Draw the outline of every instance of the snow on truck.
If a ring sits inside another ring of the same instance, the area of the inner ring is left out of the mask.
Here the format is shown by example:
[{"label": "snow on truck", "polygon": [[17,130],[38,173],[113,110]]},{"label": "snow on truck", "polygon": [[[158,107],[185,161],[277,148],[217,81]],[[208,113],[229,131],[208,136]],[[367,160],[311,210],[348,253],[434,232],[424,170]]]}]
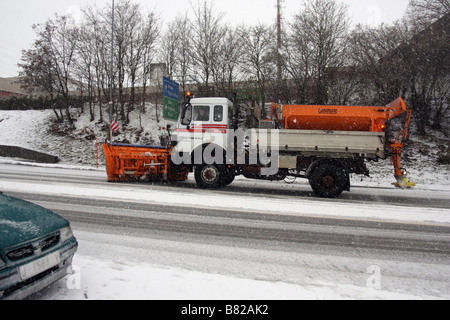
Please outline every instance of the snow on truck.
[{"label": "snow on truck", "polygon": [[[275,180],[280,181],[290,178],[307,178],[313,190],[318,196],[329,198],[339,197],[344,191],[350,191],[350,174],[369,175],[365,161],[375,161],[386,158],[390,154],[394,166],[395,186],[402,188],[415,187],[414,183],[408,181],[406,170],[402,168],[400,162],[401,152],[407,135],[412,112],[407,110],[405,102],[400,98],[383,107],[341,106],[283,105],[272,104],[270,119],[260,121],[258,128],[238,129],[238,111],[236,104],[225,98],[191,98],[190,93],[181,106],[181,113],[175,129],[168,128],[169,136],[168,143],[162,147],[141,146],[105,143],[103,147],[106,159],[108,182],[145,180],[176,181],[186,181],[190,172],[194,172],[197,186],[207,189],[217,189],[231,184],[237,176],[242,175],[248,179]],[[385,129],[387,121],[407,112],[407,116],[404,128],[390,144],[387,153]]]}]

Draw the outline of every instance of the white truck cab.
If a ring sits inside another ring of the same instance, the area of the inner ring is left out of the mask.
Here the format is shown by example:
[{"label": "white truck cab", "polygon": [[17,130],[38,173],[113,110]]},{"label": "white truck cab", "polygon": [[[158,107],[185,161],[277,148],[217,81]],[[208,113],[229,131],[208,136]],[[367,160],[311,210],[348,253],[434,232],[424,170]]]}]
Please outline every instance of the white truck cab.
[{"label": "white truck cab", "polygon": [[172,137],[175,147],[173,152],[183,158],[182,164],[200,164],[191,157],[195,150],[201,150],[202,154],[205,147],[212,145],[226,151],[228,139],[227,135],[232,129],[233,107],[233,103],[229,100],[225,98],[192,98],[189,103],[183,105],[182,111],[177,126]]},{"label": "white truck cab", "polygon": [[229,125],[231,122],[233,105],[231,101],[225,98],[195,98],[190,100],[190,104],[183,108],[177,129],[182,130],[201,129],[230,129]]}]

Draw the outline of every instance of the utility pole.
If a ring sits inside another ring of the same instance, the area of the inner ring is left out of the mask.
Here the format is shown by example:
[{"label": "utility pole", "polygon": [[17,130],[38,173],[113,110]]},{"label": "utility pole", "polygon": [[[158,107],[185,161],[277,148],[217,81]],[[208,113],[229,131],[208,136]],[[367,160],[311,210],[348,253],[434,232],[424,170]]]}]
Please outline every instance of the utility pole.
[{"label": "utility pole", "polygon": [[114,0],[112,0],[112,11],[111,38],[111,50],[110,81],[110,109],[109,114],[110,112],[109,119],[110,122],[109,127],[109,133],[108,131],[109,138],[109,142],[112,143],[113,137],[112,133],[113,117],[113,109],[114,103],[113,99],[114,73],[114,25],[115,7]]},{"label": "utility pole", "polygon": [[281,53],[282,47],[282,11],[281,4],[283,0],[277,0],[277,62],[278,74],[277,72],[279,86],[280,84],[281,86],[282,78],[282,57]]},{"label": "utility pole", "polygon": [[277,65],[277,92],[276,97],[279,103],[286,99],[283,86],[283,68],[282,45],[283,47],[282,40],[282,4],[285,0],[277,0],[277,51],[276,55]]}]

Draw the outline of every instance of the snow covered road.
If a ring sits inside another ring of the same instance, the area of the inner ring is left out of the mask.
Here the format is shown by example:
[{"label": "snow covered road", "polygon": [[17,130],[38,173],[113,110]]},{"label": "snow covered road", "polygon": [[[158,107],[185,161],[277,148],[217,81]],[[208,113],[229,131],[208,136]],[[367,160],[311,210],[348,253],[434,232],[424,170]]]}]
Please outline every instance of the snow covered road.
[{"label": "snow covered road", "polygon": [[74,274],[39,294],[34,299],[317,299],[450,299],[450,209],[447,191],[416,190],[408,194],[400,190],[358,188],[338,200],[324,200],[310,197],[311,190],[304,184],[287,185],[264,183],[255,188],[252,182],[237,180],[227,191],[199,191],[190,183],[180,185],[122,184],[108,184],[102,171],[85,171],[63,168],[32,167],[0,164],[0,188],[5,193],[19,196],[67,216],[71,221],[80,246],[74,262]]}]

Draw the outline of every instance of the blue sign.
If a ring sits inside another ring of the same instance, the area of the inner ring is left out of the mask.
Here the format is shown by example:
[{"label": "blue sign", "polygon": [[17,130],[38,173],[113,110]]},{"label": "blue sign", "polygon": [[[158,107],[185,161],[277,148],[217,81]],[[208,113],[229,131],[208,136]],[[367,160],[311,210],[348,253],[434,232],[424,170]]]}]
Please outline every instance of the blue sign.
[{"label": "blue sign", "polygon": [[163,96],[170,99],[174,100],[179,101],[179,84],[176,82],[172,80],[165,77],[163,77]]},{"label": "blue sign", "polygon": [[179,84],[163,76],[163,118],[166,120],[177,121],[179,114]]}]

